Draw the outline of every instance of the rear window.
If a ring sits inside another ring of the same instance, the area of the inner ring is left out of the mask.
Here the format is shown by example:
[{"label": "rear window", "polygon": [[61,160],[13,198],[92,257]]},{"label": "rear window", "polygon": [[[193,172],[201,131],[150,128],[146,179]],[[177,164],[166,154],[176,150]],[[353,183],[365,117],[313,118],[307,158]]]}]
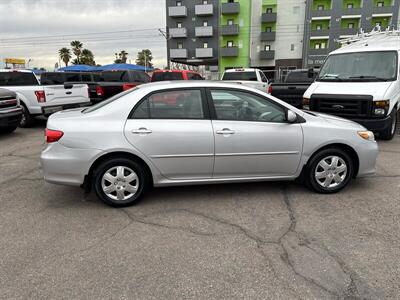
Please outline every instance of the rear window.
[{"label": "rear window", "polygon": [[313,82],[315,78],[315,76],[310,78],[309,76],[308,78],[308,71],[297,71],[295,72],[290,72],[287,76],[285,82],[291,83],[300,82]]},{"label": "rear window", "polygon": [[42,74],[41,75],[41,84],[44,85],[52,85],[63,84],[65,81],[65,77],[63,73],[44,73]]},{"label": "rear window", "polygon": [[187,73],[188,80],[203,80],[202,76],[196,73]]},{"label": "rear window", "polygon": [[152,80],[153,81],[168,81],[179,80],[183,80],[183,76],[182,73],[178,72],[155,72],[157,73],[153,73]]},{"label": "rear window", "polygon": [[133,78],[134,81],[139,82],[146,83],[150,81],[150,79],[148,75],[145,72],[139,71],[135,72],[132,72],[131,74]]},{"label": "rear window", "polygon": [[39,85],[38,81],[33,73],[19,72],[1,72],[0,75],[0,86],[22,86]]},{"label": "rear window", "polygon": [[127,76],[126,71],[109,71],[107,72],[102,72],[100,75],[100,81],[107,82],[124,82],[129,81],[129,77],[128,79]]},{"label": "rear window", "polygon": [[256,72],[252,71],[250,72],[228,72],[224,73],[222,80],[228,80],[247,81],[257,81],[257,77]]}]

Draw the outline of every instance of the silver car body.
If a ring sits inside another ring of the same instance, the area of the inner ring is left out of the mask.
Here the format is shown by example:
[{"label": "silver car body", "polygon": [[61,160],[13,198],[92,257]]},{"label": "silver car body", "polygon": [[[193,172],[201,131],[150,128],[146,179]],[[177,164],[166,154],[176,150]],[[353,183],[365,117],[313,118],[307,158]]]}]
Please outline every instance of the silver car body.
[{"label": "silver car body", "polygon": [[[360,137],[357,132],[366,128],[354,122],[329,115],[305,113],[270,95],[258,90],[234,84],[215,82],[160,82],[143,85],[100,108],[85,114],[81,108],[55,113],[48,119],[47,128],[64,132],[63,136],[58,142],[50,143],[41,155],[41,162],[46,182],[69,185],[82,185],[92,166],[101,157],[115,153],[129,153],[141,159],[151,170],[154,186],[161,186],[243,181],[288,180],[297,178],[311,156],[318,150],[328,145],[339,144],[352,148],[357,155],[359,162],[357,177],[374,174],[378,148],[377,143]],[[161,90],[189,88],[224,88],[254,93],[276,102],[294,112],[305,121],[297,123],[281,123],[234,121],[203,119],[132,119],[128,118],[136,103],[150,93]]]}]

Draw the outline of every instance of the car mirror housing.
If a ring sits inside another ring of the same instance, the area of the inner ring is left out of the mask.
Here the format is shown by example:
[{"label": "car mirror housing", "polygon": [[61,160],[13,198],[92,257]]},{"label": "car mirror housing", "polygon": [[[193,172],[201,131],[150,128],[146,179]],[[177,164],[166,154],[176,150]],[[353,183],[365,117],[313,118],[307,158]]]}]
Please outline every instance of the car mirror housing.
[{"label": "car mirror housing", "polygon": [[291,110],[288,110],[286,114],[286,118],[288,123],[295,123],[297,120],[297,114]]}]

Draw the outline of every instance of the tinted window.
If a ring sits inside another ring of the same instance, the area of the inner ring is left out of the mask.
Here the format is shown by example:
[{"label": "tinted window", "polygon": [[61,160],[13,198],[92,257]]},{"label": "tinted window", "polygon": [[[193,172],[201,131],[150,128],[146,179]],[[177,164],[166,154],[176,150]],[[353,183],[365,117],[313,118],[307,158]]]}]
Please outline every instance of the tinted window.
[{"label": "tinted window", "polygon": [[187,73],[188,80],[203,80],[203,79],[199,74],[195,73]]},{"label": "tinted window", "polygon": [[183,78],[182,73],[178,72],[155,72],[152,77],[152,81],[164,81],[179,80],[183,80]]},{"label": "tinted window", "polygon": [[65,78],[64,73],[44,73],[42,74],[41,75],[41,84],[44,85],[53,85],[62,84],[65,82]]},{"label": "tinted window", "polygon": [[285,82],[313,82],[315,77],[315,76],[310,78],[309,76],[308,78],[308,71],[292,71],[294,72],[290,72],[287,76]]},{"label": "tinted window", "polygon": [[204,114],[202,104],[201,90],[176,90],[174,91],[170,91],[155,93],[146,98],[135,110],[133,114],[133,118],[171,119],[204,119]]},{"label": "tinted window", "polygon": [[136,72],[131,72],[131,74],[133,81],[137,82],[146,83],[150,81],[149,78],[149,76],[143,71],[134,71]]},{"label": "tinted window", "polygon": [[24,86],[35,85],[39,85],[38,81],[33,73],[19,72],[15,71],[17,72],[0,72],[0,86]]},{"label": "tinted window", "polygon": [[286,119],[285,110],[278,105],[260,96],[249,93],[239,91],[227,90],[211,90],[211,93],[214,105],[216,111],[217,119],[222,120],[252,121],[273,122],[284,122]]},{"label": "tinted window", "polygon": [[82,74],[81,77],[81,81],[86,82],[91,82],[92,80],[92,76],[89,74]]},{"label": "tinted window", "polygon": [[257,77],[256,72],[252,71],[253,72],[232,72],[224,73],[222,80],[229,80],[248,81],[257,81]]},{"label": "tinted window", "polygon": [[[125,75],[126,77],[126,71],[105,71],[107,72],[102,72],[100,76],[100,81],[109,82],[122,82],[124,81],[123,79]],[[127,81],[129,81],[128,79]]]},{"label": "tinted window", "polygon": [[80,82],[81,80],[80,74],[78,73],[65,73],[65,81],[68,82]]}]

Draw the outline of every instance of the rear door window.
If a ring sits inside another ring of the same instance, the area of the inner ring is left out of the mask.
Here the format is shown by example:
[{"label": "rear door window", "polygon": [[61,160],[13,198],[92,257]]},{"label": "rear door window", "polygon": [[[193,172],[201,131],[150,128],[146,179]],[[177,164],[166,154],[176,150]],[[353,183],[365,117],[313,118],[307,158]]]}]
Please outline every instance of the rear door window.
[{"label": "rear door window", "polygon": [[162,119],[203,119],[204,117],[203,103],[201,90],[193,89],[183,89],[181,90],[165,91],[154,93],[144,99],[141,103],[135,110],[131,118],[139,119],[141,118]]},{"label": "rear door window", "polygon": [[15,71],[17,72],[0,72],[0,86],[22,86],[39,85],[38,81],[33,73],[21,72]]}]

